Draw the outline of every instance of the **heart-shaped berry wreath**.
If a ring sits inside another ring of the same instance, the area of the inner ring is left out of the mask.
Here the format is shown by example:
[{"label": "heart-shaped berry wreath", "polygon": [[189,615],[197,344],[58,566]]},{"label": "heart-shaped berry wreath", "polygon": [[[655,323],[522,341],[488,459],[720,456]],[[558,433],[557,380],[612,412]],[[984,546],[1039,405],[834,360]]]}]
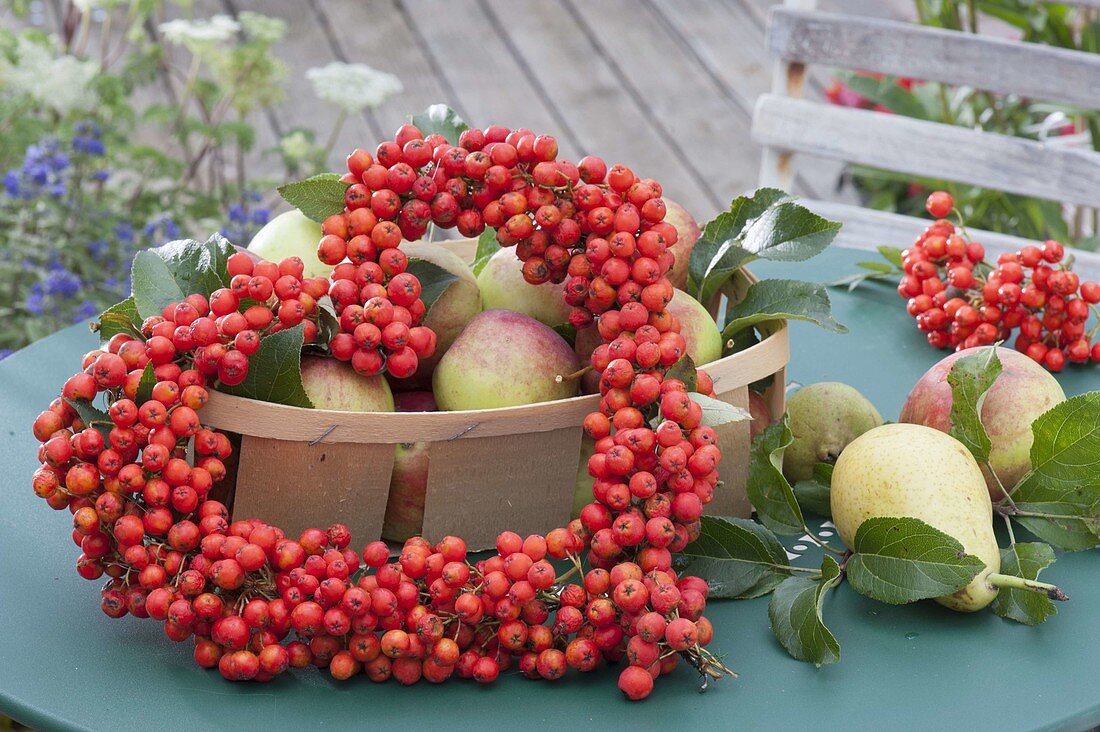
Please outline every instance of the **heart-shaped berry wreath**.
[{"label": "heart-shaped berry wreath", "polygon": [[[332,279],[303,277],[303,261],[257,262],[220,240],[174,243],[134,265],[153,281],[180,273],[193,290],[162,307],[138,295],[103,314],[99,327],[108,344],[90,354],[33,426],[41,463],[32,487],[53,509],[72,511],[79,574],[92,581],[107,575],[101,607],[108,616],[154,617],[174,642],[194,638],[194,660],[232,680],[268,681],[292,667],[325,667],[338,680],[364,673],[373,681],[440,682],[454,674],[486,683],[514,664],[529,678],[557,679],[570,667],[583,671],[626,658],[618,686],[631,700],[646,697],[658,676],[674,670],[681,658],[710,678],[733,673],[706,649],[714,633],[704,614],[707,582],[674,572],[672,555],[698,536],[702,508],[712,499],[721,453],[688,388],[713,395],[710,378],[693,367],[667,373],[682,357],[686,344],[666,306],[674,294],[667,277],[677,230],[665,221],[661,185],[590,155],[575,165],[558,159],[555,138],[497,126],[463,131],[456,144],[407,124],[373,154],[358,149],[348,157],[348,175],[324,179],[345,189],[345,209],[325,219],[317,254],[333,268]],[[395,562],[383,541],[353,552],[347,527],[312,528],[294,538],[256,518],[229,522],[227,506],[209,497],[232,451],[228,436],[202,427],[199,414],[211,388],[239,386],[249,374],[249,360],[275,332],[295,331],[299,343],[323,345],[361,373],[408,377],[435,348],[435,334],[419,323],[425,311],[420,280],[408,268],[401,241],[420,239],[430,223],[474,237],[490,226],[501,245],[515,247],[529,283],[562,282],[574,327],[596,321],[603,341],[591,360],[600,377],[601,407],[584,420],[584,430],[598,442],[590,466],[595,498],[569,526],[525,538],[506,530],[497,539],[495,556],[471,562],[462,538],[409,539]],[[318,302],[327,295],[338,318],[333,323]],[[92,405],[104,393],[106,413]]]}]

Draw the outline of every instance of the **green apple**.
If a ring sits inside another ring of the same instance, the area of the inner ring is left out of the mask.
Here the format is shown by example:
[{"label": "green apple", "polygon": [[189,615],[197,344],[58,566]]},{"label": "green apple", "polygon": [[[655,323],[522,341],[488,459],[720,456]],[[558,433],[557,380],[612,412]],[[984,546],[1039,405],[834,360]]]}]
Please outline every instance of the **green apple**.
[{"label": "green apple", "polygon": [[296,209],[277,216],[259,230],[248,245],[247,249],[264,259],[276,263],[288,257],[298,256],[305,264],[304,277],[328,277],[331,273],[332,267],[321,262],[317,256],[317,246],[322,236],[321,224],[310,219]]},{"label": "green apple", "polygon": [[423,389],[429,387],[432,374],[441,358],[468,323],[481,309],[481,299],[478,284],[471,270],[458,255],[440,244],[418,241],[401,244],[401,249],[409,257],[423,260],[436,265],[457,277],[439,297],[428,312],[422,324],[430,328],[436,333],[437,341],[436,351],[432,357],[421,360],[415,374],[409,379],[398,380],[392,386],[403,389]]},{"label": "green apple", "polygon": [[[1054,376],[1033,360],[1013,349],[997,347],[997,355],[1002,365],[1002,371],[985,395],[980,416],[991,442],[989,463],[997,477],[986,473],[990,496],[999,501],[1003,496],[1000,485],[1011,488],[1031,469],[1030,452],[1033,440],[1032,421],[1065,399],[1064,391]],[[908,396],[899,416],[899,421],[924,425],[946,432],[950,431],[950,414],[953,401],[952,390],[947,378],[954,363],[963,357],[977,353],[981,349],[967,349],[950,355],[938,362],[921,377]]]},{"label": "green apple", "polygon": [[[695,364],[700,366],[721,359],[723,344],[720,331],[708,311],[694,298],[684,291],[676,289],[672,300],[668,306],[668,311],[677,318],[681,326],[680,332],[686,342],[686,352]],[[597,328],[594,324],[578,331],[575,343],[575,349],[579,357],[586,363],[594,350],[603,342]]]},{"label": "green apple", "polygon": [[508,310],[494,309],[482,312],[473,318],[440,361],[433,376],[433,390],[439,407],[444,410],[473,410],[522,405],[567,398],[577,394],[577,379],[557,379],[578,372],[581,363],[571,347],[558,333],[533,318]]},{"label": "green apple", "polygon": [[664,200],[666,208],[665,221],[673,225],[677,232],[677,241],[671,249],[674,256],[674,264],[666,276],[673,286],[682,289],[686,287],[688,279],[689,260],[696,240],[701,236],[700,226],[688,211],[683,206],[665,197]]},{"label": "green apple", "polygon": [[491,257],[477,278],[481,293],[482,306],[485,310],[496,309],[505,309],[524,314],[551,327],[555,327],[566,323],[572,308],[565,302],[562,284],[549,282],[538,285],[529,284],[522,276],[522,263],[516,256],[514,248],[503,248]]},{"label": "green apple", "polygon": [[386,379],[380,375],[366,377],[355,372],[350,364],[326,357],[304,356],[301,360],[302,383],[308,396],[316,409],[340,411],[394,412],[394,399]]}]

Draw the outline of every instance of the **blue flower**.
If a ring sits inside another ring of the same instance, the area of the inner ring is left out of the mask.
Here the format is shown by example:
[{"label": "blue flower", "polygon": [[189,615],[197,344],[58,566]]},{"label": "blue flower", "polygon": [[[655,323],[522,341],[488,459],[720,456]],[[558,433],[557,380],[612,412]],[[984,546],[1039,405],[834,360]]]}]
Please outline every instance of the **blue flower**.
[{"label": "blue flower", "polygon": [[107,169],[101,169],[96,171],[92,174],[92,178],[97,181],[106,181],[110,175],[110,171]]},{"label": "blue flower", "polygon": [[92,317],[98,314],[99,309],[94,302],[85,299],[74,312],[73,319],[74,323],[82,321]]},{"label": "blue flower", "polygon": [[168,213],[160,213],[148,222],[144,228],[144,235],[151,238],[157,237],[158,230],[162,234],[157,243],[161,243],[178,238],[180,234],[180,229]]},{"label": "blue flower", "polygon": [[231,222],[246,222],[248,219],[248,215],[243,206],[239,204],[232,204],[228,210],[228,217]]},{"label": "blue flower", "polygon": [[18,175],[14,170],[10,170],[4,175],[3,183],[7,196],[15,198],[20,196],[20,180]]},{"label": "blue flower", "polygon": [[252,212],[251,221],[253,224],[262,226],[268,222],[270,218],[270,210],[266,208],[257,208]]},{"label": "blue flower", "polygon": [[27,311],[34,315],[41,315],[44,311],[44,295],[42,291],[41,283],[35,283],[28,294],[25,304]]},{"label": "blue flower", "polygon": [[74,137],[72,141],[72,146],[75,151],[94,156],[104,156],[106,151],[104,143],[100,139],[89,137]]},{"label": "blue flower", "polygon": [[51,186],[49,190],[50,195],[56,198],[63,198],[66,192],[66,185],[62,182],[58,181]]},{"label": "blue flower", "polygon": [[108,242],[105,240],[101,239],[90,242],[88,246],[88,250],[92,258],[97,261],[100,261],[110,248]]},{"label": "blue flower", "polygon": [[0,349],[0,361],[12,355],[15,352],[11,349]]},{"label": "blue flower", "polygon": [[115,236],[121,243],[132,243],[134,239],[135,234],[133,226],[127,222],[121,222],[115,225],[114,232]]},{"label": "blue flower", "polygon": [[45,281],[45,290],[47,294],[60,296],[64,298],[70,298],[76,295],[80,290],[82,286],[80,278],[73,273],[66,270],[55,270],[48,275]]},{"label": "blue flower", "polygon": [[87,135],[97,139],[101,136],[102,131],[98,123],[93,120],[81,120],[75,124],[74,129],[78,135]]}]

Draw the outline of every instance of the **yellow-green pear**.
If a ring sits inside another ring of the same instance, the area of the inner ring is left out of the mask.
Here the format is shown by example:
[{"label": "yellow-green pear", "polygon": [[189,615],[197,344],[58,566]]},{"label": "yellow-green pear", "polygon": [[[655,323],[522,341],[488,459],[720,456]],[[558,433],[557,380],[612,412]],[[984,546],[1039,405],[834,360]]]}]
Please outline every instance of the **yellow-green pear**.
[{"label": "yellow-green pear", "polygon": [[899,423],[877,427],[863,434],[847,445],[836,462],[831,481],[831,516],[843,543],[852,548],[857,529],[866,519],[880,517],[915,518],[951,536],[961,543],[965,551],[981,560],[986,566],[967,586],[955,593],[935,599],[941,604],[956,611],[973,612],[990,605],[999,590],[989,582],[990,575],[1000,571],[1000,553],[992,526],[992,505],[982,471],[966,447],[948,434],[925,426]]},{"label": "yellow-green pear", "polygon": [[784,450],[783,473],[791,483],[811,478],[815,464],[819,462],[833,463],[851,441],[869,430],[882,424],[882,417],[870,401],[854,388],[840,382],[819,382],[801,388],[787,399],[787,408],[793,443]]}]

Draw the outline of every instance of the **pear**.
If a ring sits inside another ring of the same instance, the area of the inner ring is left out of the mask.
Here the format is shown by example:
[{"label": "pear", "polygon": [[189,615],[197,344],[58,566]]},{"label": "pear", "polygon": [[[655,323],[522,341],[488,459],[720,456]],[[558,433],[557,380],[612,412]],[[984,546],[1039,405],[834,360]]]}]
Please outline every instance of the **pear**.
[{"label": "pear", "polygon": [[953,594],[935,599],[941,604],[956,611],[973,612],[990,605],[999,591],[990,581],[991,575],[1000,571],[1000,553],[992,526],[992,504],[981,469],[965,446],[949,435],[929,427],[900,423],[880,426],[865,433],[847,445],[836,462],[832,477],[831,496],[832,519],[843,542],[852,548],[857,529],[865,520],[875,517],[915,518],[951,536],[961,543],[965,551],[985,563],[985,567],[967,586]]},{"label": "pear", "polygon": [[820,382],[801,388],[786,400],[790,427],[794,439],[784,452],[783,473],[791,483],[811,478],[815,464],[819,462],[834,463],[845,447],[858,436],[883,423],[882,417],[868,399],[851,386],[837,382]]}]

